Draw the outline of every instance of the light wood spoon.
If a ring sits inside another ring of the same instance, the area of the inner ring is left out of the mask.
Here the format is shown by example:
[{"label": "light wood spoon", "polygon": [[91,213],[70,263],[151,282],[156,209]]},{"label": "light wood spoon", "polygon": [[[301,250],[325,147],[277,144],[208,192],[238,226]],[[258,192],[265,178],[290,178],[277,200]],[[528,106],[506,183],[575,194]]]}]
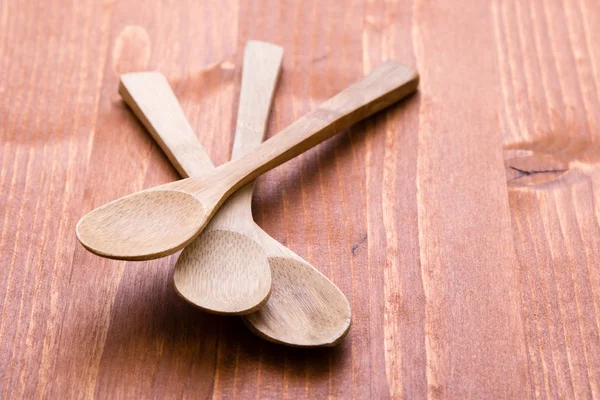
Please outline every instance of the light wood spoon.
[{"label": "light wood spoon", "polygon": [[418,85],[418,73],[394,61],[388,61],[377,68],[366,77],[347,88],[240,158],[222,165],[206,175],[189,178],[145,190],[113,201],[92,211],[80,219],[76,228],[77,237],[84,247],[95,254],[109,258],[129,260],[142,260],[158,258],[174,253],[189,244],[201,231],[222,203],[235,191],[269,170],[313,147],[336,133],[400,100],[415,91]]},{"label": "light wood spoon", "polygon": [[[175,289],[183,298],[206,311],[219,314],[248,314],[266,302],[271,290],[271,271],[251,214],[252,183],[234,193],[220,208],[200,235],[185,249],[178,259],[174,273]],[[121,75],[119,91],[124,100],[144,124],[183,177],[198,175],[214,169],[212,162],[199,143],[166,79],[158,72],[142,72]],[[241,88],[232,159],[236,159],[262,142],[282,61],[283,49],[276,45],[250,40],[245,47],[242,74]]]},{"label": "light wood spoon", "polygon": [[[328,279],[305,260],[269,236],[251,220],[247,228],[252,228],[259,234],[263,247],[268,255],[273,278],[271,295],[258,311],[244,317],[244,321],[253,332],[268,340],[288,345],[305,347],[334,346],[348,333],[351,319],[350,305],[343,293]],[[190,129],[175,129],[179,126],[188,126],[182,111],[164,77],[158,73],[135,73],[121,76],[121,94],[147,127],[183,177],[192,176],[214,168],[201,144]],[[251,214],[251,197],[254,184],[250,183],[238,191],[227,200],[201,235],[184,250],[184,254],[203,238],[214,222],[231,202],[235,201],[236,206]],[[189,270],[194,268],[193,264],[180,270],[180,258],[175,268],[174,283],[177,291],[186,299],[196,304],[195,296],[188,296],[182,288],[188,286]],[[170,115],[176,115],[178,120],[172,119],[173,130],[156,123],[161,116],[161,109],[146,105],[155,98],[162,98],[163,109],[178,110]],[[249,130],[243,133],[247,146],[258,146],[263,135],[257,130]],[[247,262],[243,256],[236,261],[241,264],[242,269]],[[236,132],[236,144],[238,140],[239,128]],[[244,91],[244,79],[242,79],[242,94]],[[154,88],[150,94],[146,88]]]}]

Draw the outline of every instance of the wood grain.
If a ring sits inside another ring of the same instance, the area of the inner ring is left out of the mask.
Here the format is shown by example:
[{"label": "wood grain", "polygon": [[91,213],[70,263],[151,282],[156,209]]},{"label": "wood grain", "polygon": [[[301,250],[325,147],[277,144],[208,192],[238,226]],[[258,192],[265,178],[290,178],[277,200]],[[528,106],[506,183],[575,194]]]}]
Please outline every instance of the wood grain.
[{"label": "wood grain", "polygon": [[[155,3],[122,0],[58,2],[52,8],[36,2],[6,0],[0,3],[0,250],[0,392],[4,398],[463,398],[596,398],[600,396],[599,336],[598,147],[600,68],[600,3],[591,0],[491,1],[459,0],[450,5],[422,0],[347,0],[343,2],[244,1]],[[217,165],[229,160],[243,45],[249,39],[276,42],[287,52],[268,135],[275,133],[388,58],[395,58],[419,69],[422,79],[418,97],[338,136],[258,179],[253,214],[266,232],[316,266],[346,294],[353,308],[353,328],[340,348],[300,351],[270,344],[249,334],[239,320],[206,315],[181,301],[170,286],[175,257],[142,263],[107,261],[86,253],[72,234],[78,216],[116,197],[176,179],[176,172],[117,95],[119,73],[157,69],[169,78],[191,124]]]},{"label": "wood grain", "polygon": [[519,288],[521,293],[522,313],[531,385],[537,396],[571,398],[598,398],[600,394],[600,359],[598,355],[600,340],[599,307],[600,303],[599,282],[600,277],[598,245],[598,115],[600,108],[598,89],[598,49],[590,44],[600,31],[591,22],[598,13],[597,5],[590,2],[549,2],[526,4],[503,4],[492,7],[497,53],[502,62],[500,71],[502,96],[501,113],[513,236],[521,277]]}]

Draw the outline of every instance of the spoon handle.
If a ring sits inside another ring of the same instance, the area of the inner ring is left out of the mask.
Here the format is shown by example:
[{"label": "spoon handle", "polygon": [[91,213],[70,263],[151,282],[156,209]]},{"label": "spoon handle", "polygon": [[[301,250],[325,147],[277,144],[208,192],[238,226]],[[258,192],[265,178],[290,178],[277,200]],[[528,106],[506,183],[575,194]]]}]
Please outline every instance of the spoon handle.
[{"label": "spoon handle", "polygon": [[[411,69],[395,61],[389,61],[381,65],[360,81],[350,86],[298,120],[242,157],[217,168],[215,178],[227,187],[225,196],[269,170],[298,155],[357,122],[389,106],[416,91],[419,79],[418,74]],[[208,195],[217,203],[222,194],[212,193]]]},{"label": "spoon handle", "polygon": [[164,76],[158,72],[137,72],[120,75],[119,92],[123,99],[157,142],[182,177],[199,175],[213,169],[214,165],[191,128],[176,97]]},{"label": "spoon handle", "polygon": [[234,142],[231,159],[237,159],[258,146],[263,140],[266,131],[268,118],[280,70],[284,50],[279,46],[265,42],[253,41],[248,41],[245,47],[242,75],[242,80],[238,110]]},{"label": "spoon handle", "polygon": [[[245,45],[237,120],[231,160],[237,159],[256,147],[263,141],[277,82],[279,76],[283,54],[283,49],[279,46],[264,42],[250,41]],[[251,207],[254,186],[254,182],[251,182],[234,193],[222,206],[219,211],[213,218],[206,229],[233,229],[242,232],[258,241],[255,225],[252,218]]]}]

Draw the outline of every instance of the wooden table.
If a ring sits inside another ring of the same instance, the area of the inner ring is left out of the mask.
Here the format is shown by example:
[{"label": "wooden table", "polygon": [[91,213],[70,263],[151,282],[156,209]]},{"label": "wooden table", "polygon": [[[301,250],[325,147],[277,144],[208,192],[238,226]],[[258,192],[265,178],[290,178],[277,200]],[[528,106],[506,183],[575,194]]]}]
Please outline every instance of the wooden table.
[{"label": "wooden table", "polygon": [[[600,398],[600,168],[600,4],[597,0],[392,1],[154,1],[95,0],[43,2],[5,0],[0,3],[0,231],[0,395],[4,398],[358,398]],[[173,291],[171,279],[175,257],[134,264],[95,257],[77,243],[73,227],[82,214],[114,198],[178,178],[175,171],[116,93],[119,73],[157,69],[167,76],[199,137],[217,164],[228,161],[238,97],[242,48],[249,38],[270,41],[284,46],[284,67],[269,128],[270,136],[389,57],[418,68],[422,78],[419,94],[260,178],[254,201],[255,220],[270,234],[316,266],[342,289],[354,307],[351,334],[336,349],[295,350],[265,342],[249,333],[239,319],[207,315],[186,304]]]}]

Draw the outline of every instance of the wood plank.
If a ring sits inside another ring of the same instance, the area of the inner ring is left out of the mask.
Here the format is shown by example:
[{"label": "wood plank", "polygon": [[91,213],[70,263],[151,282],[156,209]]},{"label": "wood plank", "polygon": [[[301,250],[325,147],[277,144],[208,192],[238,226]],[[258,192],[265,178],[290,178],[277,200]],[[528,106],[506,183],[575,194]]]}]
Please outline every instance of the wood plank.
[{"label": "wood plank", "polygon": [[[3,366],[0,378],[2,396],[12,398],[24,397],[31,398],[47,395],[50,384],[57,379],[54,368],[58,358],[60,337],[71,328],[63,325],[74,253],[78,247],[71,232],[78,215],[85,185],[85,176],[95,124],[98,117],[98,101],[108,46],[106,28],[108,15],[98,3],[89,1],[76,3],[69,11],[72,18],[66,19],[59,8],[48,8],[46,18],[37,18],[38,11],[34,3],[2,2],[2,49],[3,61],[1,82],[3,95],[0,113],[2,117],[1,199],[2,221],[1,254],[4,261],[0,274],[0,295],[2,311],[0,325],[0,360]],[[75,351],[85,351],[77,346]]]},{"label": "wood plank", "polygon": [[600,109],[596,63],[599,51],[590,45],[590,26],[585,20],[588,11],[581,2],[551,2],[524,4],[515,1],[496,5],[493,9],[501,76],[503,97],[503,134],[514,239],[522,278],[520,284],[527,349],[533,386],[537,397],[594,398],[600,395],[600,360],[597,356],[600,345],[599,316],[600,295],[597,288],[600,281],[598,242],[598,207],[596,203],[598,175],[598,113]]},{"label": "wood plank", "polygon": [[[422,276],[426,301],[425,314],[428,398],[464,398],[476,393],[492,398],[528,398],[528,371],[518,289],[519,278],[510,230],[510,219],[498,119],[496,115],[499,99],[497,87],[487,83],[496,81],[496,59],[489,47],[494,38],[491,26],[491,16],[487,3],[466,2],[459,8],[449,4],[445,6],[422,3],[415,9],[415,44],[419,69],[422,76],[417,174],[417,195]],[[447,19],[454,21],[452,28],[439,22]]]},{"label": "wood plank", "polygon": [[[376,333],[375,340],[384,344],[385,366],[385,377],[391,397],[422,398],[427,394],[425,339],[425,299],[419,258],[417,202],[417,165],[420,92],[415,98],[395,110],[386,113],[384,124],[367,123],[369,134],[366,138],[367,148],[366,194],[368,211],[368,234],[365,240],[368,244],[368,260],[373,278],[380,286],[370,288],[372,301],[378,318],[371,323],[371,331]],[[363,30],[363,59],[365,72],[381,61],[390,58],[400,59],[416,68],[412,31],[414,14],[409,1],[393,2],[369,2]],[[383,267],[382,275],[379,266]]]}]

